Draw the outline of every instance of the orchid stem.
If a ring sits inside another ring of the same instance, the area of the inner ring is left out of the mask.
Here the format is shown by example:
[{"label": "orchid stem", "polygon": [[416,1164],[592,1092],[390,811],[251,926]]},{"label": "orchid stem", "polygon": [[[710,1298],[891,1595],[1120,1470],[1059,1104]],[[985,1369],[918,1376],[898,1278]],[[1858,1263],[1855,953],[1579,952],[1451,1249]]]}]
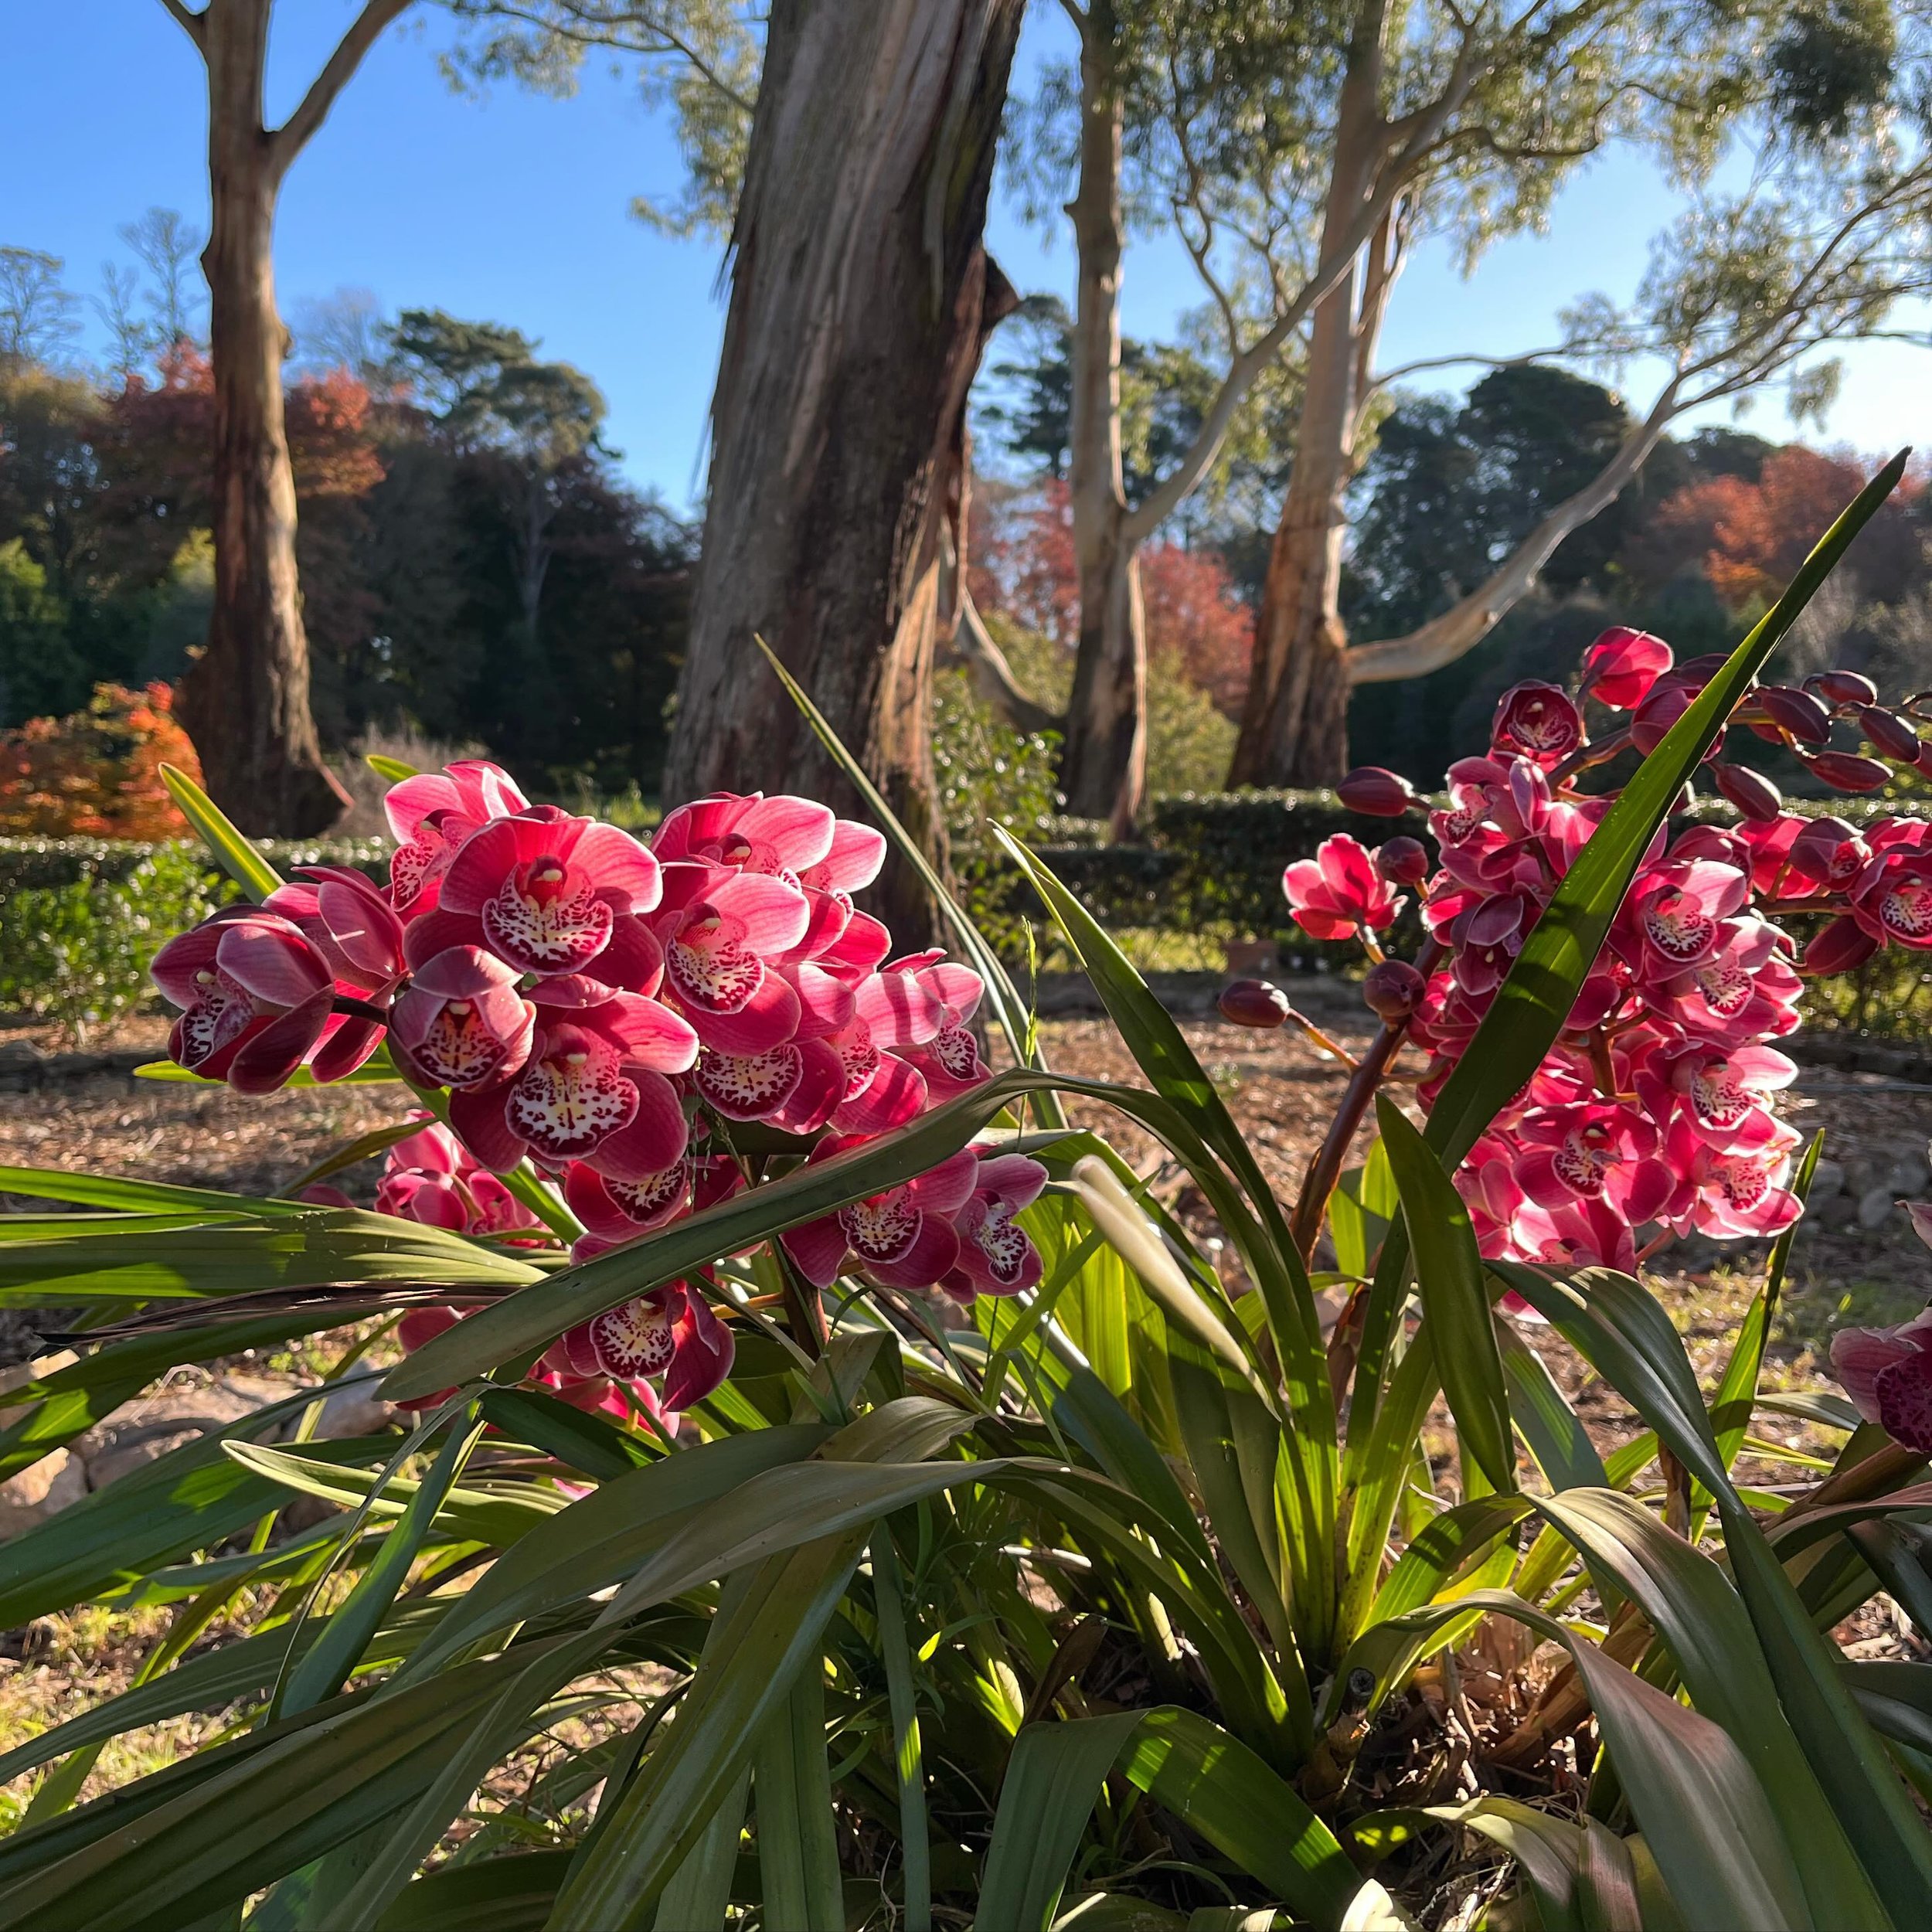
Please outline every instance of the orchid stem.
[{"label": "orchid stem", "polygon": [[1352,1072],[1359,1065],[1357,1057],[1295,1009],[1291,1008],[1287,1016],[1289,1022],[1296,1026],[1311,1043],[1349,1067]]},{"label": "orchid stem", "polygon": [[[1323,1143],[1307,1173],[1291,1222],[1291,1234],[1304,1264],[1311,1255],[1349,1148],[1374,1095],[1409,1032],[1410,1019],[1386,1022],[1358,1063]],[[1424,945],[1413,963],[1427,980],[1442,955],[1440,944],[1432,939]]]}]

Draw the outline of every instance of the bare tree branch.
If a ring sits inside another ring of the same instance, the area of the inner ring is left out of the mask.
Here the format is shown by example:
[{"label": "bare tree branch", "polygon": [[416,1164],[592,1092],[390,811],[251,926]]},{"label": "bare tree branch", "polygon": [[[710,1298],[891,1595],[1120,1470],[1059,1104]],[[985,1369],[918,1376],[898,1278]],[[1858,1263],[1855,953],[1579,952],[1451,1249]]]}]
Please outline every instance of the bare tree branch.
[{"label": "bare tree branch", "polygon": [[191,39],[198,50],[205,53],[205,39],[202,14],[190,9],[180,0],[162,0],[162,4]]},{"label": "bare tree branch", "polygon": [[970,590],[962,579],[958,588],[958,625],[951,641],[952,648],[964,662],[978,696],[1013,728],[1026,733],[1065,730],[1066,718],[1036,702],[1022,687],[1002,650],[988,630]]},{"label": "bare tree branch", "polygon": [[1382,172],[1374,193],[1365,200],[1332,255],[1323,260],[1267,330],[1232,362],[1187,452],[1124,522],[1124,535],[1131,545],[1145,542],[1189,495],[1212,467],[1241,400],[1318,302],[1353,272],[1355,260],[1404,190],[1442,128],[1466,98],[1474,79],[1466,42],[1446,85],[1427,111],[1413,119],[1408,138]]},{"label": "bare tree branch", "polygon": [[321,126],[337,97],[382,32],[409,7],[413,0],[368,0],[361,14],[343,37],[289,119],[270,136],[274,173],[279,177]]},{"label": "bare tree branch", "polygon": [[1702,398],[1685,398],[1679,378],[1672,378],[1642,422],[1634,427],[1597,476],[1548,513],[1487,580],[1448,611],[1404,636],[1352,647],[1344,655],[1350,684],[1390,682],[1422,676],[1467,655],[1531,587],[1554,552],[1570,534],[1606,509],[1641,467],[1672,420]]}]

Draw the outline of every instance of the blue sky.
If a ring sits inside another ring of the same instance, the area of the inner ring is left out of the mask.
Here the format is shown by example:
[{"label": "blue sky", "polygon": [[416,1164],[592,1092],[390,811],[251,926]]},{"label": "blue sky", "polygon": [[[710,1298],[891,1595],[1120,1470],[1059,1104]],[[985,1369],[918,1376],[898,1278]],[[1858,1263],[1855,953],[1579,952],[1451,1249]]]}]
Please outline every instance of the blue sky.
[{"label": "blue sky", "polygon": [[[700,485],[705,418],[723,311],[716,245],[658,236],[628,215],[634,193],[669,197],[679,177],[668,128],[640,105],[631,86],[600,70],[587,72],[577,98],[557,102],[499,87],[482,101],[453,94],[435,68],[451,22],[425,4],[386,34],[287,179],[278,226],[277,286],[285,312],[342,287],[369,289],[389,310],[417,304],[518,325],[594,377],[611,401],[609,436],[632,479],[685,506]],[[199,58],[157,0],[87,0],[82,6],[8,9],[5,113],[0,116],[0,240],[65,257],[70,285],[91,293],[105,260],[124,258],[117,227],[158,204],[204,219],[205,106]],[[1639,163],[1599,163],[1565,190],[1549,237],[1526,237],[1495,248],[1466,281],[1439,250],[1423,250],[1399,286],[1385,340],[1385,362],[1398,363],[1474,346],[1502,354],[1551,340],[1556,309],[1589,287],[1626,295],[1641,274],[1648,236],[1669,214],[1668,199]],[[1854,347],[1829,437],[1869,451],[1932,431],[1932,352],[1887,343]],[[355,9],[349,0],[281,0],[271,47],[270,118],[284,116]],[[1200,295],[1184,254],[1158,239],[1135,244],[1128,264],[1123,308],[1129,334],[1167,335]],[[1068,291],[1073,267],[1069,238],[1036,233],[1003,199],[988,223],[993,250],[1019,287]],[[1022,48],[1022,81],[1066,29],[1056,7],[1036,5]],[[1789,433],[1776,400],[1766,400],[1747,424],[1773,437]],[[1428,379],[1433,386],[1461,387],[1454,372]]]}]

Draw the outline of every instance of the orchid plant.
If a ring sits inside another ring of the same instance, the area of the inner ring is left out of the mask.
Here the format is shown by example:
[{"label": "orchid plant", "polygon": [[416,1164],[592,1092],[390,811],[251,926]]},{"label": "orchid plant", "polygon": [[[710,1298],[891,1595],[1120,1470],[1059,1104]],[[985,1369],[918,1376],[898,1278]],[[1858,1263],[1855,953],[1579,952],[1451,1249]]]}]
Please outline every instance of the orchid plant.
[{"label": "orchid plant", "polygon": [[[1727,729],[1778,736],[1828,783],[1861,789],[1922,757],[1911,721],[1843,675],[1791,692],[1754,682],[1771,648],[1899,474],[1894,464],[1832,529],[1781,602],[1730,659],[1685,665],[1634,633],[1600,639],[1576,688],[1520,687],[1419,838],[1332,842],[1284,880],[1304,927],[1363,941],[1375,1032],[1294,1201],[1279,1201],[1186,1039],[1094,919],[1032,854],[1009,845],[1106,1003],[1144,1084],[1056,1071],[999,958],[942,894],[959,955],[903,954],[854,896],[917,849],[774,660],[875,822],[801,798],[716,795],[672,811],[649,842],[529,801],[493,765],[390,768],[389,878],[320,868],[284,881],[185,780],[173,791],[247,896],[162,950],[155,977],[179,1014],[159,1077],[270,1090],[336,1080],[387,1087],[395,1114],[268,1199],[48,1168],[0,1171],[0,1188],[88,1211],[0,1217],[0,1294],[84,1314],[0,1410],[0,1474],[28,1468],[175,1365],[338,1335],[329,1376],[0,1544],[0,1624],[90,1604],[170,1613],[134,1685],[35,1737],[0,1741],[0,1779],[42,1774],[0,1854],[0,1921],[52,1927],[704,1928],[1205,1928],[1288,1917],[1332,1931],[1416,1923],[1906,1927],[1932,1892],[1928,1667],[1847,1661],[1828,1633],[1879,1589],[1922,1623],[1927,1382],[1923,1322],[1840,1338],[1848,1402],[1810,1398],[1805,1416],[1842,1442],[1822,1481],[1741,1488],[1735,1478],[1810,1162],[1776,1111],[1799,981],[1877,945],[1927,944],[1918,821],[1852,827],[1796,815],[1720,748]],[[1709,1392],[1636,1270],[1682,1230],[1774,1239],[1764,1285]],[[1104,1104],[1160,1141],[1213,1217],[1212,1247],[1097,1134],[1067,1124],[1059,1095]],[[1523,1334],[1537,1321],[1624,1397],[1645,1433],[1606,1454]],[[109,1791],[87,1787],[109,1739],[192,1711],[225,1713],[200,1749]],[[1505,1624],[1563,1660],[1475,1696],[1456,1660],[1500,1657]],[[1736,821],[1670,828],[1684,786],[1709,760]],[[320,1431],[331,1396],[379,1386],[389,1420],[346,1438]],[[1248,982],[1223,1007],[1247,1025],[1298,1020],[1280,989]],[[1413,961],[1383,953],[1402,894],[1420,895],[1428,939]],[[1371,771],[1345,787],[1359,808],[1406,811],[1408,787]],[[377,1160],[372,1211],[342,1181]]]},{"label": "orchid plant", "polygon": [[[1724,757],[1727,735],[1750,734],[1788,749],[1815,777],[1839,791],[1869,792],[1893,781],[1893,758],[1910,774],[1932,770],[1932,755],[1910,716],[1882,708],[1868,679],[1837,671],[1808,679],[1803,689],[1761,684],[1735,712],[1699,767],[1737,817],[1657,832],[1551,1050],[1472,1146],[1455,1176],[1486,1258],[1633,1271],[1674,1238],[1693,1231],[1721,1242],[1777,1235],[1802,1211],[1789,1185],[1800,1137],[1771,1105],[1798,1068],[1770,1043],[1797,1029],[1802,975],[1845,972],[1884,946],[1932,947],[1932,826],[1917,816],[1883,817],[1860,832],[1835,816],[1794,814],[1763,774]],[[1725,661],[1713,657],[1678,666],[1663,639],[1617,626],[1587,648],[1573,692],[1533,680],[1505,692],[1495,709],[1488,751],[1451,767],[1444,803],[1427,814],[1437,858],[1406,835],[1370,851],[1344,834],[1285,870],[1283,885],[1294,920],[1318,940],[1359,939],[1371,963],[1363,993],[1385,1029],[1365,1063],[1379,1073],[1404,1042],[1427,1054],[1416,1091],[1425,1113],[1479,1032],[1527,937],[1617,795],[1593,781],[1621,753],[1653,750]],[[1301,1225],[1312,1227],[1376,1083],[1352,1090],[1303,1196]],[[1340,797],[1359,812],[1397,817],[1419,802],[1397,774],[1363,767],[1342,781]],[[1223,995],[1223,1015],[1243,1024],[1274,1027],[1296,1016],[1276,990],[1239,981]],[[1398,887],[1418,893],[1428,940],[1413,962],[1385,957],[1380,940],[1405,904]],[[1862,734],[1876,757],[1828,749],[1835,723]],[[1791,915],[1818,927],[1804,947],[1779,919]]]}]

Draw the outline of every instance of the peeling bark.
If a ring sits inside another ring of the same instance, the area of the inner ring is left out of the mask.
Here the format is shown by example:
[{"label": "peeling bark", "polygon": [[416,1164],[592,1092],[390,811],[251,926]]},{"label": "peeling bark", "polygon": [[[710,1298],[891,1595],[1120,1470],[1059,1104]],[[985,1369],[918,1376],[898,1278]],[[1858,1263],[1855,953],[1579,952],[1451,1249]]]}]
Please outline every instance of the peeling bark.
[{"label": "peeling bark", "polygon": [[[986,332],[1012,295],[983,249],[985,209],[1022,0],[902,0],[862,8],[823,0],[775,0],[736,230],[731,298],[713,413],[713,446],[702,552],[665,784],[666,801],[716,790],[798,791],[856,810],[851,790],[776,685],[752,640],[761,634],[799,679],[927,852],[944,858],[928,726],[947,495],[963,459],[965,400]],[[933,930],[934,910],[908,869],[891,869],[879,908],[909,944]]]}]

